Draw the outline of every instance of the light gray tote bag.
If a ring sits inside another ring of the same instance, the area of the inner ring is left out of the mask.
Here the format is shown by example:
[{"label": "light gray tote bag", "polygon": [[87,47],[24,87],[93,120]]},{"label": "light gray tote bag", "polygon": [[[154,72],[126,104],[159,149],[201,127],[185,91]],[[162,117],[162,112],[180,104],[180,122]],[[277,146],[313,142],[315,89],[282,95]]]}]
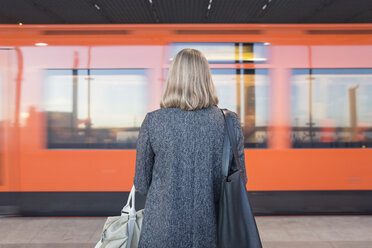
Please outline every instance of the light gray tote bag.
[{"label": "light gray tote bag", "polygon": [[108,217],[104,225],[103,230],[100,241],[96,244],[95,248],[137,248],[138,246],[139,239],[142,226],[143,214],[143,209],[136,212],[135,207],[135,189],[134,185],[133,185],[126,204],[121,211],[121,216],[116,216]]}]

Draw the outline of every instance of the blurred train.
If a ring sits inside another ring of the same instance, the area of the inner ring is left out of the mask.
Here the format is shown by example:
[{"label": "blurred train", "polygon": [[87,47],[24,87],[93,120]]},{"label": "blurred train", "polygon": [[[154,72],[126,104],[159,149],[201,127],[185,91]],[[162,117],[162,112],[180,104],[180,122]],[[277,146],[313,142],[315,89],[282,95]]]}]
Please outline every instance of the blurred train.
[{"label": "blurred train", "polygon": [[133,183],[136,141],[140,127],[146,113],[159,108],[159,103],[171,60],[179,50],[188,47],[202,51],[208,59],[220,102],[218,106],[235,111],[240,117],[245,139],[246,166],[248,177],[247,189],[255,215],[328,214],[372,214],[372,24],[277,24],[273,25],[247,24],[138,24],[132,25],[0,25],[0,215],[45,216],[93,216],[118,215]]}]

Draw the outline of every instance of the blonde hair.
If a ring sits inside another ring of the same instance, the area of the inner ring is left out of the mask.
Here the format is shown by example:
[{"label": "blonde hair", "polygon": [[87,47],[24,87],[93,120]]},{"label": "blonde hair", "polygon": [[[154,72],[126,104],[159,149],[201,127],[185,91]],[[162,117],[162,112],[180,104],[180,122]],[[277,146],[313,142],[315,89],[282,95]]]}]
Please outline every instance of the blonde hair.
[{"label": "blonde hair", "polygon": [[211,75],[208,62],[204,55],[199,51],[195,49],[186,48],[177,53],[170,66],[165,88],[162,95],[160,103],[161,108],[177,107],[186,110],[195,110],[217,105],[219,100],[218,99]]}]

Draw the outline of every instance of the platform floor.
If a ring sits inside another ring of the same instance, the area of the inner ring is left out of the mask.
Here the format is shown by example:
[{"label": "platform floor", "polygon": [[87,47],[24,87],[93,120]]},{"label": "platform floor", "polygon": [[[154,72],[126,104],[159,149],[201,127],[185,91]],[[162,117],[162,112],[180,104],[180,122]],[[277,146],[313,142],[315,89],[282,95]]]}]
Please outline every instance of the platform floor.
[{"label": "platform floor", "polygon": [[[264,248],[372,248],[372,216],[283,216],[273,217],[264,216],[255,218],[259,229]],[[103,225],[106,219],[102,217],[84,217],[80,218],[72,217],[2,217],[0,220],[0,248],[63,248],[67,247],[72,248],[92,248],[99,239],[102,231]]]}]

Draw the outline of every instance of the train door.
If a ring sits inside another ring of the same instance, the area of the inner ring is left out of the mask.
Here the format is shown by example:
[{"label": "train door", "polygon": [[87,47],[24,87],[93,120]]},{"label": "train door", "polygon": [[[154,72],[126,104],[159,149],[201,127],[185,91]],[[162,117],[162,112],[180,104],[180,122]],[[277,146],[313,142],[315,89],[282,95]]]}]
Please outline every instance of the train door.
[{"label": "train door", "polygon": [[4,49],[5,50],[0,50],[0,187],[4,187],[5,182],[4,169],[4,74],[7,62],[7,57],[8,51]]},{"label": "train door", "polygon": [[0,48],[0,197],[0,216],[5,215],[12,215],[17,212],[18,198],[18,194],[15,192],[19,190],[18,152],[17,139],[16,140],[17,131],[16,126],[14,121],[16,116],[15,111],[17,104],[14,104],[16,93],[16,84],[12,83],[14,79],[16,79],[15,75],[17,62],[15,49],[8,47]]},{"label": "train door", "polygon": [[9,133],[8,131],[9,127],[8,110],[8,105],[7,103],[9,99],[9,94],[5,94],[8,92],[9,86],[8,82],[10,78],[9,76],[10,72],[10,58],[11,48],[0,48],[0,191],[5,191],[9,190],[9,176],[7,164],[8,159],[7,155],[8,145],[7,141]]}]

